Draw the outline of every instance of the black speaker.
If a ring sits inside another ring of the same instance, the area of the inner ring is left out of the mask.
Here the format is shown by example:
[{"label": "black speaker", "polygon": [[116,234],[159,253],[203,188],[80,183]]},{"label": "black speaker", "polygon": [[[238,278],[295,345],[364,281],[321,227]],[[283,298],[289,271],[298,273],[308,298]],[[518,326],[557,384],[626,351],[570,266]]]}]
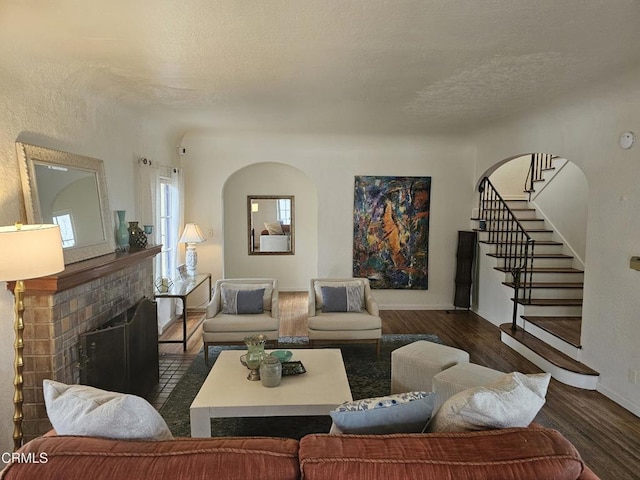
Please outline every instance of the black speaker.
[{"label": "black speaker", "polygon": [[458,231],[458,245],[456,257],[456,265],[455,286],[454,307],[469,309],[471,304],[471,290],[473,274],[473,268],[475,257],[477,237],[477,233],[473,231]]}]

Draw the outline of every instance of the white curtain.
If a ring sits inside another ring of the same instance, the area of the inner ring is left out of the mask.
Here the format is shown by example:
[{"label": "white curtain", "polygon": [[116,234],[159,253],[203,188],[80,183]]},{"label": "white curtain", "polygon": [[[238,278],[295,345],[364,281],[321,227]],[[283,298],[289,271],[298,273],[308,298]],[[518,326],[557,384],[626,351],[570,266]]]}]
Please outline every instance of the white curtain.
[{"label": "white curtain", "polygon": [[[141,228],[147,225],[153,225],[153,231],[149,239],[154,245],[158,243],[159,234],[158,230],[159,220],[159,213],[157,207],[157,200],[160,182],[160,176],[158,168],[151,160],[141,158],[138,162],[136,172],[137,178],[135,196],[136,207],[139,224]],[[154,263],[154,279],[159,271],[159,260],[157,257]]]}]

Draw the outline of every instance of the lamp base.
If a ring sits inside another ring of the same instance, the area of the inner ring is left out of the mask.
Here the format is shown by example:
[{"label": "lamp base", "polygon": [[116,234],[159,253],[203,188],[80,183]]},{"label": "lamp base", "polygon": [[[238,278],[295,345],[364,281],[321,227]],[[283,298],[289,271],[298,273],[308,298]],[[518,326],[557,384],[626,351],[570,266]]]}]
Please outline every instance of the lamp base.
[{"label": "lamp base", "polygon": [[185,261],[187,269],[187,275],[194,278],[197,274],[197,255],[195,243],[187,243]]}]

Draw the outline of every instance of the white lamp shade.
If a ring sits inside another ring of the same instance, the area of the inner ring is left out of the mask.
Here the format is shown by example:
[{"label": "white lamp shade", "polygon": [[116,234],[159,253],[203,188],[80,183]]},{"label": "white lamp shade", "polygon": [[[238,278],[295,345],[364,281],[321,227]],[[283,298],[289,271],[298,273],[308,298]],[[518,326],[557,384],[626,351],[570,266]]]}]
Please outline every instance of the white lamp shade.
[{"label": "white lamp shade", "polygon": [[58,225],[48,224],[41,225],[17,225],[0,227],[0,281],[13,281],[37,278],[53,274],[64,270],[64,261],[60,229]]},{"label": "white lamp shade", "polygon": [[205,237],[197,224],[193,223],[186,223],[183,233],[178,243],[200,243],[205,241]]}]

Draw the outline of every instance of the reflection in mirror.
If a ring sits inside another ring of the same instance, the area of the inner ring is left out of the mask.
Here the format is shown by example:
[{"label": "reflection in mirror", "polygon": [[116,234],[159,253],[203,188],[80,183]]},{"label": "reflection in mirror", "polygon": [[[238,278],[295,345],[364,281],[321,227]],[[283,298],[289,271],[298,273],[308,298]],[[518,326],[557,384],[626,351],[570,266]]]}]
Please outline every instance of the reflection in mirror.
[{"label": "reflection in mirror", "polygon": [[295,228],[294,224],[295,214],[294,196],[271,195],[273,196],[247,196],[248,225],[248,255],[293,255],[295,251]]},{"label": "reflection in mirror", "polygon": [[96,159],[25,144],[17,142],[18,155],[22,158],[20,164],[28,223],[54,223],[60,225],[66,264],[113,252],[113,246],[103,161]]}]

